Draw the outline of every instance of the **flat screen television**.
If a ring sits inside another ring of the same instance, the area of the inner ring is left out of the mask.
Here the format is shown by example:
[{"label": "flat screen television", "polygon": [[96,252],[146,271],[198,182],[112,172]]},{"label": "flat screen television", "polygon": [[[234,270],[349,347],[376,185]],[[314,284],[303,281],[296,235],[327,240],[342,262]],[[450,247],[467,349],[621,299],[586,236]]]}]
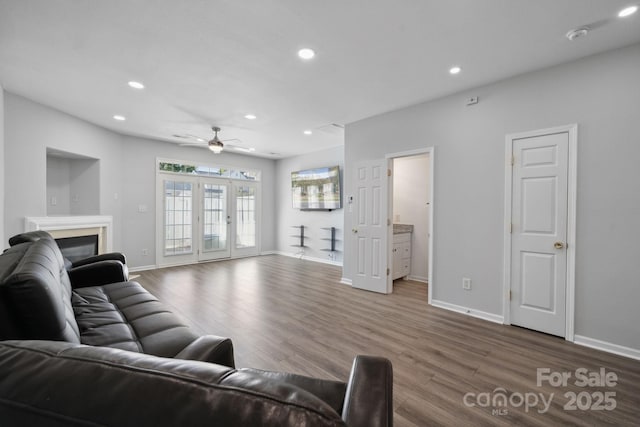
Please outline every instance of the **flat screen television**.
[{"label": "flat screen television", "polygon": [[292,172],[291,176],[292,184],[292,200],[294,209],[309,210],[331,210],[341,208],[340,170],[338,166],[331,166]]}]

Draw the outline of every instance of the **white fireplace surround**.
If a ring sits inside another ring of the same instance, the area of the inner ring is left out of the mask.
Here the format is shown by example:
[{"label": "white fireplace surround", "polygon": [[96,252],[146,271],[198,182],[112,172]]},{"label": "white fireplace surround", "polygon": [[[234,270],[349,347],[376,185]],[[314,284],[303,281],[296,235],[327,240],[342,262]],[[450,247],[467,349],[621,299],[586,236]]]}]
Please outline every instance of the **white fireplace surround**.
[{"label": "white fireplace surround", "polygon": [[98,235],[98,254],[112,252],[112,240],[113,216],[51,216],[49,217],[25,217],[25,231],[31,231],[42,230],[50,233],[55,238],[75,237],[93,235]]}]

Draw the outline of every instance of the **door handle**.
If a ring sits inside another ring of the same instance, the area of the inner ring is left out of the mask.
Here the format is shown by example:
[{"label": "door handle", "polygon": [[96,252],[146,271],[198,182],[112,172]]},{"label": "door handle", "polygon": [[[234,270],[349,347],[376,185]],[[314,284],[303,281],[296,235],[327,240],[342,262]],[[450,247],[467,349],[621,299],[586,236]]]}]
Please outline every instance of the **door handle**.
[{"label": "door handle", "polygon": [[557,249],[562,249],[564,246],[563,242],[555,242],[554,244],[554,248]]},{"label": "door handle", "polygon": [[353,227],[352,232],[356,234],[358,233],[358,230],[355,228],[354,229]]}]

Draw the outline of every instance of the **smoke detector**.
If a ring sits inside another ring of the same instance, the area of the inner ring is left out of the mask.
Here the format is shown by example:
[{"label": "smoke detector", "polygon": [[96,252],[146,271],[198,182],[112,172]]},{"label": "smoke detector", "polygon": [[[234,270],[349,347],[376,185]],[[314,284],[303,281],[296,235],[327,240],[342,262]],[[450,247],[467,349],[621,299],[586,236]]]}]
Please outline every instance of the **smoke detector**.
[{"label": "smoke detector", "polygon": [[583,37],[587,35],[590,29],[589,27],[585,26],[583,27],[577,28],[570,31],[566,34],[566,38],[571,41],[572,41],[578,38]]}]

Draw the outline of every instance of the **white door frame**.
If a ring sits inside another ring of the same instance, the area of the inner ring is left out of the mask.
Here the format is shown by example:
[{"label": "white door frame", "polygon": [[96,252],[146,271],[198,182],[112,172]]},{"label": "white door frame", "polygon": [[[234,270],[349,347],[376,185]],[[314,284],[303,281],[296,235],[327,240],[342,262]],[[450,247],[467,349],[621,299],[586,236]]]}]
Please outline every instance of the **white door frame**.
[{"label": "white door frame", "polygon": [[[434,268],[433,257],[434,223],[434,192],[435,147],[431,146],[426,148],[386,154],[387,164],[388,169],[393,170],[393,158],[414,156],[415,155],[428,154],[430,163],[429,180],[430,192],[429,217],[428,260],[428,304],[432,305],[432,294],[434,285],[433,278],[433,272]],[[393,227],[389,227],[387,242],[388,265],[392,266],[392,253],[391,249],[393,245]],[[393,204],[393,186],[391,181],[388,186],[388,218],[392,218],[393,214],[392,210]],[[390,290],[393,282],[390,274],[388,286]]]},{"label": "white door frame", "polygon": [[566,247],[567,255],[566,299],[565,340],[574,342],[575,300],[575,260],[576,238],[576,207],[577,179],[577,123],[556,127],[518,133],[508,134],[505,138],[505,189],[504,222],[504,253],[503,298],[503,312],[504,324],[510,325],[511,256],[512,172],[513,140],[551,134],[568,132],[569,145],[568,168],[568,191],[567,196],[568,200],[567,219],[567,242]]}]

